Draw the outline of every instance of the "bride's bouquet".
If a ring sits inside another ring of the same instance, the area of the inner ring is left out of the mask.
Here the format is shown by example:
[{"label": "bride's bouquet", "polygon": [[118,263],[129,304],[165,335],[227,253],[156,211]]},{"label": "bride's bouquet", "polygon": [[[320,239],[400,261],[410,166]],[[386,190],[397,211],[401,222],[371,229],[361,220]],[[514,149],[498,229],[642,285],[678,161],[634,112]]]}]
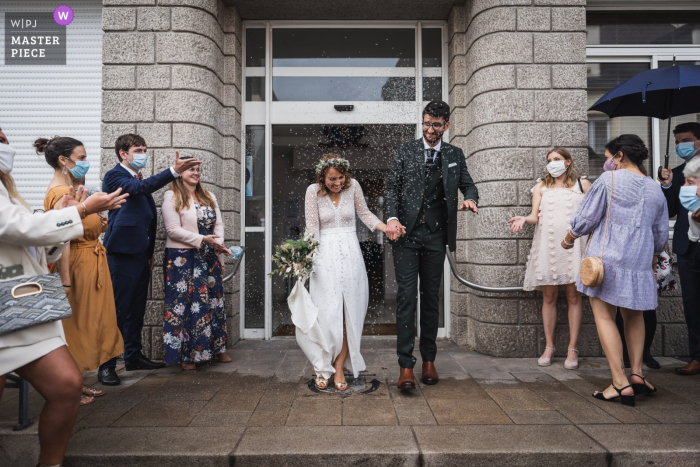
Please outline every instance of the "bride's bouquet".
[{"label": "bride's bouquet", "polygon": [[315,241],[313,235],[305,235],[302,239],[294,240],[285,240],[281,245],[275,246],[275,254],[270,259],[280,267],[274,270],[268,275],[271,277],[276,274],[284,278],[293,277],[298,281],[305,281],[313,272],[313,254],[319,243]]}]

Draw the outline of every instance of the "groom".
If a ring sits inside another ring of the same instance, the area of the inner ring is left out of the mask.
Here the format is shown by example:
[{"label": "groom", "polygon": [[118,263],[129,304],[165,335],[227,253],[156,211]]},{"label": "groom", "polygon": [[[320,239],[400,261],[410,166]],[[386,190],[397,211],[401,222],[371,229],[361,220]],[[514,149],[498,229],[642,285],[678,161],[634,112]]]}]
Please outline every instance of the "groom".
[{"label": "groom", "polygon": [[450,109],[444,101],[434,100],[423,109],[423,138],[402,144],[393,163],[386,189],[386,198],[388,221],[387,235],[392,243],[395,269],[398,286],[396,321],[397,325],[397,352],[401,369],[398,387],[402,389],[416,389],[413,371],[416,359],[413,355],[415,336],[415,318],[417,306],[418,281],[420,277],[420,351],[423,362],[421,381],[426,384],[436,384],[439,379],[434,363],[437,350],[436,343],[439,315],[439,289],[444,265],[446,244],[452,252],[456,249],[458,197],[457,188],[463,193],[465,200],[458,209],[477,212],[478,192],[467,169],[464,155],[461,149],[442,141],[442,136],[449,127]]}]

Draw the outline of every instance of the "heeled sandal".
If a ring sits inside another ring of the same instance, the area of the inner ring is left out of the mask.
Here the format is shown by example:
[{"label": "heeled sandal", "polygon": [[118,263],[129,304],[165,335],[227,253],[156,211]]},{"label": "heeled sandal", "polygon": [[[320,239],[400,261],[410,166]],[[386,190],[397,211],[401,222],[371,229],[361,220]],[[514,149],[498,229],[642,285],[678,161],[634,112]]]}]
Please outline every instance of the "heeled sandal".
[{"label": "heeled sandal", "polygon": [[564,365],[565,369],[569,370],[573,370],[578,368],[579,365],[578,360],[578,356],[579,352],[577,349],[569,348],[568,351],[573,351],[576,353],[577,359],[574,361],[570,362],[568,359],[568,355],[567,354],[567,359],[565,360]]},{"label": "heeled sandal", "polygon": [[314,381],[317,388],[321,390],[325,390],[327,387],[328,380],[325,378],[321,376],[317,376]]},{"label": "heeled sandal", "polygon": [[633,385],[628,385],[620,389],[617,388],[613,385],[611,385],[618,395],[611,398],[606,398],[603,391],[599,391],[591,395],[595,398],[600,400],[613,402],[620,397],[622,405],[626,406],[635,407],[635,395],[622,395],[621,392],[626,389],[631,387]]},{"label": "heeled sandal", "polygon": [[348,386],[347,381],[337,382],[336,383],[334,379],[334,385],[336,389],[336,390],[341,391],[347,390]]},{"label": "heeled sandal", "polygon": [[645,377],[634,373],[630,376],[635,376],[643,380],[643,384],[636,383],[632,383],[631,385],[634,391],[634,395],[640,395],[651,394],[657,392],[657,388],[655,387],[652,388],[648,386]]}]

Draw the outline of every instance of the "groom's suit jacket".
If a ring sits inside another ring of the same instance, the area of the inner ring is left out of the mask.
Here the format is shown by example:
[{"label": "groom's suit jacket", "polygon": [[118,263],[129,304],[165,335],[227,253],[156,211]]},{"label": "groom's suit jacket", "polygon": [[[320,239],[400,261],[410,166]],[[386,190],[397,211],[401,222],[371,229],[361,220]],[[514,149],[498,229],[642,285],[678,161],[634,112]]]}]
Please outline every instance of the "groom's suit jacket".
[{"label": "groom's suit jacket", "polygon": [[[400,223],[406,228],[406,234],[393,243],[396,246],[401,245],[408,237],[413,228],[417,225],[418,215],[423,202],[423,194],[425,190],[425,160],[423,138],[402,144],[399,148],[391,169],[385,191],[387,215],[387,219],[394,217],[398,218]],[[441,151],[443,182],[447,205],[448,233],[447,238],[450,251],[456,251],[457,215],[459,204],[457,189],[463,193],[465,200],[472,200],[478,204],[478,191],[467,169],[464,155],[462,150],[443,141],[441,145]]]}]

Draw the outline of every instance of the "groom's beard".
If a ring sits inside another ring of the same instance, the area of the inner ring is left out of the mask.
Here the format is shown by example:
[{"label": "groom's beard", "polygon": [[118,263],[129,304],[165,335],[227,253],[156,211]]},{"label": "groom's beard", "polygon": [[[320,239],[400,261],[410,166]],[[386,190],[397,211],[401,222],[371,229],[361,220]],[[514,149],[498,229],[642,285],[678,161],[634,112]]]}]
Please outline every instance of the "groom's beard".
[{"label": "groom's beard", "polygon": [[424,131],[423,134],[424,138],[428,143],[433,144],[437,144],[441,139],[444,133],[445,132],[430,134],[426,131]]}]

